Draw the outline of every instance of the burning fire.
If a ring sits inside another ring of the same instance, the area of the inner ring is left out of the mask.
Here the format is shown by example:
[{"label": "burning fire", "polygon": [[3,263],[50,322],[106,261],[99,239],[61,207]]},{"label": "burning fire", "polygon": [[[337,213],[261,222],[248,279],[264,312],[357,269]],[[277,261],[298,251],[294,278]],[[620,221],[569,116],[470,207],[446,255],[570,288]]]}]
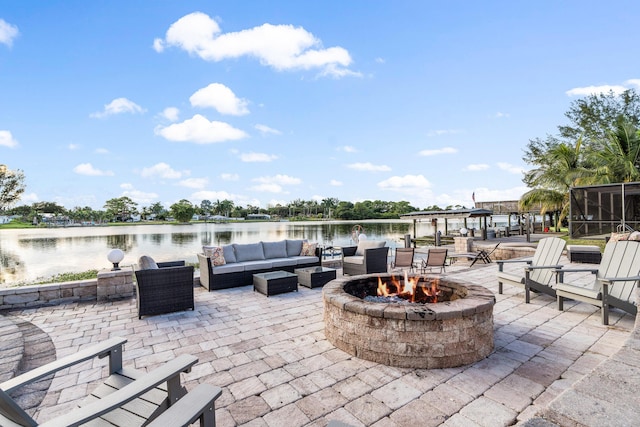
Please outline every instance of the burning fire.
[{"label": "burning fire", "polygon": [[383,297],[398,297],[414,303],[438,303],[438,297],[441,293],[438,287],[438,279],[434,278],[431,282],[431,286],[418,286],[420,279],[419,277],[413,277],[409,278],[406,270],[404,273],[404,280],[400,281],[396,276],[392,277],[389,284],[383,282],[381,277],[378,277],[377,295]]}]

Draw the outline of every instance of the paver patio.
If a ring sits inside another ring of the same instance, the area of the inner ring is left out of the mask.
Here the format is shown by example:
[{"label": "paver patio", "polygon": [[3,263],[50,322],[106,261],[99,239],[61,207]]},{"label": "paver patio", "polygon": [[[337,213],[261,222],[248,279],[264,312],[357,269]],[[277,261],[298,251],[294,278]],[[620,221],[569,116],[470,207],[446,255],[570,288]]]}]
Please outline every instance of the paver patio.
[{"label": "paver patio", "polygon": [[[223,393],[216,403],[217,426],[325,426],[329,420],[339,420],[354,426],[508,426],[527,420],[554,398],[618,350],[629,335],[635,319],[617,310],[612,311],[609,327],[601,325],[598,310],[587,304],[566,303],[564,313],[556,309],[555,300],[545,295],[534,295],[530,304],[525,304],[522,290],[507,286],[503,295],[497,294],[496,264],[476,265],[472,270],[461,266],[448,268],[450,275],[485,286],[495,293],[497,302],[494,308],[494,351],[488,358],[471,365],[441,370],[400,369],[361,360],[333,347],[324,337],[322,289],[301,287],[299,291],[267,297],[246,287],[208,292],[202,288],[196,289],[196,310],[138,319],[134,299],[106,303],[81,303],[12,311],[3,313],[41,328],[51,338],[59,357],[75,352],[83,345],[114,336],[126,336],[124,363],[140,369],[151,368],[184,353],[196,355],[200,361],[183,379],[189,390],[202,381],[222,387]],[[99,379],[106,360],[96,360],[62,372],[54,378],[44,400],[35,410],[35,418],[44,421],[75,406]],[[509,265],[515,272],[523,266]]]}]

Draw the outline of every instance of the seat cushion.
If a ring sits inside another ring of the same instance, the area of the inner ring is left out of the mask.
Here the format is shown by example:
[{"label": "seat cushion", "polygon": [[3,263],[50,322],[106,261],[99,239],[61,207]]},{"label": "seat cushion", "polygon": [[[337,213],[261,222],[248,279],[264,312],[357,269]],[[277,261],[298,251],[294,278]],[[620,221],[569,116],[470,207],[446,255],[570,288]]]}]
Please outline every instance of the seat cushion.
[{"label": "seat cushion", "polygon": [[362,265],[364,264],[364,256],[360,256],[356,255],[357,256],[352,256],[344,257],[343,259],[343,263]]},{"label": "seat cushion", "polygon": [[232,273],[243,272],[244,270],[244,265],[240,263],[230,263],[232,264],[227,264],[219,266],[212,268],[212,274],[215,275],[219,275],[228,273]]},{"label": "seat cushion", "polygon": [[248,261],[241,263],[244,267],[244,271],[252,271],[270,269],[272,268],[272,264],[271,260],[257,260],[253,261]]},{"label": "seat cushion", "polygon": [[[278,268],[296,266],[298,261],[294,258],[275,258],[273,259],[268,259],[271,263],[273,268]],[[307,258],[309,257],[304,257]]]}]

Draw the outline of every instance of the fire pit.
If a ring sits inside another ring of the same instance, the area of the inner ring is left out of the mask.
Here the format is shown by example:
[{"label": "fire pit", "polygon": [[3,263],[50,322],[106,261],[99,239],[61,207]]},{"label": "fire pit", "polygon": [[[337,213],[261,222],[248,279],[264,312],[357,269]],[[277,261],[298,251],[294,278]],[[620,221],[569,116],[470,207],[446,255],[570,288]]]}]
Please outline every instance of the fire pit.
[{"label": "fire pit", "polygon": [[339,278],[326,284],[323,289],[325,333],[328,340],[335,346],[359,358],[392,366],[414,368],[447,368],[469,364],[487,357],[493,349],[493,307],[496,299],[491,292],[482,286],[464,283],[448,278],[411,275],[387,275],[365,275]]}]

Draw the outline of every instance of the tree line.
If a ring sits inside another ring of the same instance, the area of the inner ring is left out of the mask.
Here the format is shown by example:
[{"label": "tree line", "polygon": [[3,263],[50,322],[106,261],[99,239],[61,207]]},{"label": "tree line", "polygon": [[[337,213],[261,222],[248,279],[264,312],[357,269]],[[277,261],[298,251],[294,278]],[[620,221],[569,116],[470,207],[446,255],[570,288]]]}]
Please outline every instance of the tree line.
[{"label": "tree line", "polygon": [[[41,202],[9,208],[1,212],[5,215],[16,215],[26,222],[37,224],[44,222],[57,222],[63,224],[77,223],[98,224],[114,222],[151,221],[166,221],[189,222],[195,218],[202,220],[214,220],[222,217],[230,219],[244,219],[253,214],[265,214],[274,219],[302,220],[311,219],[361,220],[368,219],[398,219],[400,215],[419,210],[405,201],[396,202],[390,201],[365,201],[353,203],[333,198],[326,198],[321,201],[297,199],[285,205],[279,204],[265,208],[250,205],[244,206],[237,205],[231,200],[203,200],[199,205],[183,199],[166,208],[160,201],[145,207],[126,196],[107,200],[104,205],[104,210],[95,210],[87,206],[68,209],[53,202]],[[430,206],[427,210],[443,210],[437,206]],[[454,208],[448,205],[447,209]]]},{"label": "tree line", "polygon": [[640,181],[640,97],[632,88],[620,94],[612,92],[591,95],[573,102],[565,115],[569,120],[569,124],[559,126],[556,134],[530,140],[525,151],[524,161],[533,167],[524,174],[523,182],[531,189],[520,198],[520,208],[525,211],[539,203],[542,207],[542,214],[554,213],[556,226],[569,215],[571,187]]}]

